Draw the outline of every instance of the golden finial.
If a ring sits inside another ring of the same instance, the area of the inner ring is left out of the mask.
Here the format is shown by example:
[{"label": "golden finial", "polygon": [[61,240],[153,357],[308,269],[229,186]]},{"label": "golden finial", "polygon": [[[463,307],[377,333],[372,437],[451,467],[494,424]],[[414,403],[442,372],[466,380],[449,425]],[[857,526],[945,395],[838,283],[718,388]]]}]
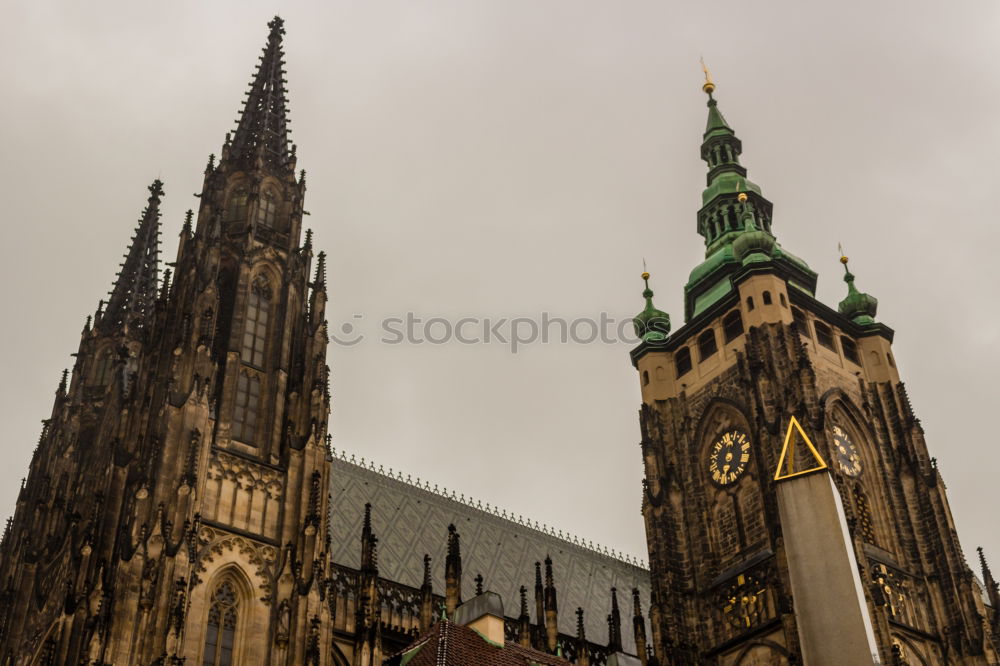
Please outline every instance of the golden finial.
[{"label": "golden finial", "polygon": [[744,192],[740,192],[737,198],[740,203],[744,203],[747,201],[748,197],[746,193]]},{"label": "golden finial", "polygon": [[645,258],[642,259],[643,267],[643,274],[642,272],[641,277],[644,281],[648,281],[650,274],[647,270],[646,267],[646,262]]},{"label": "golden finial", "polygon": [[711,78],[711,74],[702,57],[700,61],[705,76],[705,80],[702,87],[703,91],[707,94],[711,96],[715,89],[715,85]]},{"label": "golden finial", "polygon": [[841,243],[838,243],[838,251],[840,255],[840,262],[846,266],[848,262],[848,257],[844,253]]}]

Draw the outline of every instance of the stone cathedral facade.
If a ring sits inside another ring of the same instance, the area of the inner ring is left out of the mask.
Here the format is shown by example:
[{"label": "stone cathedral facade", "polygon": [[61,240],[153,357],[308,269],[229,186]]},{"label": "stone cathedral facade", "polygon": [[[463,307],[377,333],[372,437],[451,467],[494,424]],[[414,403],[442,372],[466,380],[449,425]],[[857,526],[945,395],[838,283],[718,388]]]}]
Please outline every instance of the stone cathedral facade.
[{"label": "stone cathedral facade", "polygon": [[631,354],[642,384],[641,439],[649,568],[576,538],[335,452],[326,433],[330,408],[325,261],[302,226],[306,182],[288,138],[281,19],[275,18],[236,129],[206,166],[199,207],[184,222],[172,270],[160,272],[159,223],[163,184],[155,180],[109,298],[86,320],[72,370],[64,374],[0,546],[0,665],[377,665],[402,656],[418,636],[436,635],[476,599],[503,597],[502,636],[521,653],[544,652],[546,663],[741,666],[802,663],[795,604],[772,479],[787,418],[798,417],[828,465],[841,499],[883,664],[996,664],[1000,593],[984,561],[981,586],[962,557],[941,481],[899,378],[891,350],[892,330],[874,320],[876,300],[858,291],[847,271],[848,296],[836,311],[815,300],[816,273],[778,244],[771,230],[772,207],[739,163],[740,143],[711,98],[702,155],[710,167],[698,224],[708,252],[686,287],[686,324],[674,333],[646,287],[646,308],[635,320],[642,342]]},{"label": "stone cathedral facade", "polygon": [[[669,316],[654,307],[647,279],[646,308],[635,321],[643,342],[631,352],[642,385],[641,429],[645,469],[643,510],[650,558],[652,641],[660,661],[670,664],[796,664],[801,654],[797,626],[801,619],[790,579],[784,532],[775,491],[784,441],[794,416],[815,448],[814,456],[831,476],[839,494],[881,664],[996,664],[999,635],[997,586],[983,561],[985,588],[981,587],[964,559],[948,506],[944,486],[911,406],[892,352],[893,330],[875,320],[877,299],[860,291],[842,256],[847,295],[835,310],[815,299],[816,272],[778,243],[772,230],[772,206],[739,161],[743,146],[720,112],[707,70],[708,120],[700,155],[709,167],[696,227],[705,240],[706,260],[693,269],[685,289],[685,325],[671,334]],[[824,562],[814,562],[811,585],[824,586]]]}]

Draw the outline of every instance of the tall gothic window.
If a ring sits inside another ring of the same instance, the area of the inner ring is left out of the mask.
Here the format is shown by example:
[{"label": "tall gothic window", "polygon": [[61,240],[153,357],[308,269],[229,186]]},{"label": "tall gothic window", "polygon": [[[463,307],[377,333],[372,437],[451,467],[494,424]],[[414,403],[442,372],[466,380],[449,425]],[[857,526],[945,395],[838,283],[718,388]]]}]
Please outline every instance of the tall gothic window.
[{"label": "tall gothic window", "polygon": [[259,411],[260,391],[260,379],[255,376],[249,376],[246,372],[241,372],[238,377],[232,429],[232,433],[234,438],[246,444],[254,444]]},{"label": "tall gothic window", "polygon": [[248,194],[247,189],[241,186],[234,189],[230,196],[226,209],[225,221],[240,221],[246,218],[248,202]]},{"label": "tall gothic window", "polygon": [[248,298],[242,345],[242,362],[259,367],[263,367],[269,319],[271,292],[266,280],[259,276],[252,285]]},{"label": "tall gothic window", "polygon": [[275,220],[277,209],[276,199],[273,192],[267,191],[261,198],[259,204],[258,223],[267,227],[274,227]]},{"label": "tall gothic window", "polygon": [[93,386],[105,386],[109,381],[111,377],[113,360],[111,351],[107,350],[100,355],[95,369]]},{"label": "tall gothic window", "polygon": [[203,666],[231,666],[233,662],[234,639],[235,635],[239,606],[238,597],[231,581],[227,580],[219,584],[212,597],[208,620],[203,661]]}]

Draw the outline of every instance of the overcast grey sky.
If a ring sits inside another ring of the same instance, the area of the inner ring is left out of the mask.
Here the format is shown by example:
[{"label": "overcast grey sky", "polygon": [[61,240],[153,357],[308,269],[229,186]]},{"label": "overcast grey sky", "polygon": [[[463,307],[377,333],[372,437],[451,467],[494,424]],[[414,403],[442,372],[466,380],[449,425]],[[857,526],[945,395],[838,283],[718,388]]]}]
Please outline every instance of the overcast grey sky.
[{"label": "overcast grey sky", "polygon": [[353,321],[369,338],[352,348],[332,346],[334,446],[627,552],[646,555],[640,514],[639,389],[626,344],[535,344],[513,355],[505,345],[388,345],[377,343],[379,320],[411,311],[420,316],[630,316],[641,308],[641,259],[648,260],[659,305],[680,325],[682,285],[704,251],[694,223],[706,172],[698,152],[705,119],[699,55],[714,69],[720,107],[744,143],[744,164],[775,205],[774,229],[781,243],[820,272],[819,297],[833,305],[844,295],[836,244],[843,241],[860,288],[880,298],[879,319],[896,329],[896,359],[945,480],[962,543],[971,559],[981,543],[999,568],[995,423],[1000,344],[997,300],[1000,7],[996,2],[611,2],[592,0],[481,0],[264,3],[252,2],[8,2],[0,29],[0,66],[5,102],[0,108],[0,177],[6,250],[0,269],[2,296],[0,422],[4,423],[0,521],[9,514],[62,369],[71,365],[85,317],[108,289],[153,178],[165,180],[164,237],[166,260],[172,260],[184,210],[195,207],[204,165],[231,127],[273,14],[285,17],[290,107],[300,166],[308,170],[307,221],[330,256],[331,326]]}]

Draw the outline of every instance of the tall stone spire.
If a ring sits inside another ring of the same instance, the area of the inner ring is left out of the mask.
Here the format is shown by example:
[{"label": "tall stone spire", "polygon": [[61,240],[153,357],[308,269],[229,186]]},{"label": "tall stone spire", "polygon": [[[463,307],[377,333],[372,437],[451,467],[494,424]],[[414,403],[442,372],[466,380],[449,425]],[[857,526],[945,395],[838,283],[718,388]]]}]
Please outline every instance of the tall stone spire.
[{"label": "tall stone spire", "polygon": [[462,582],[462,566],[460,544],[460,537],[454,525],[450,524],[448,528],[448,534],[447,551],[445,567],[446,587],[446,606],[449,617],[453,617],[455,610],[462,602],[461,588]]},{"label": "tall stone spire", "polygon": [[986,560],[982,546],[977,548],[984,584],[987,593],[987,597],[994,609],[994,624],[1000,630],[1000,586],[994,578]]},{"label": "tall stone spire", "polygon": [[544,615],[546,632],[547,646],[547,650],[551,653],[555,655],[558,643],[558,615],[557,592],[555,585],[551,557],[547,555],[545,559]]},{"label": "tall stone spire", "polygon": [[609,653],[622,652],[621,616],[617,598],[617,588],[611,587],[611,599],[612,605],[610,614],[608,616],[609,636],[608,649]]},{"label": "tall stone spire", "polygon": [[294,168],[290,161],[295,149],[289,149],[286,90],[282,39],[285,32],[283,20],[277,16],[267,24],[270,30],[267,42],[246,96],[246,101],[235,131],[222,159],[240,164],[246,168],[263,165],[279,168]]},{"label": "tall stone spire", "polygon": [[164,193],[161,180],[157,179],[149,186],[150,196],[138,224],[106,306],[97,325],[104,332],[135,332],[142,329],[148,321],[158,294],[158,280],[160,200]]}]

